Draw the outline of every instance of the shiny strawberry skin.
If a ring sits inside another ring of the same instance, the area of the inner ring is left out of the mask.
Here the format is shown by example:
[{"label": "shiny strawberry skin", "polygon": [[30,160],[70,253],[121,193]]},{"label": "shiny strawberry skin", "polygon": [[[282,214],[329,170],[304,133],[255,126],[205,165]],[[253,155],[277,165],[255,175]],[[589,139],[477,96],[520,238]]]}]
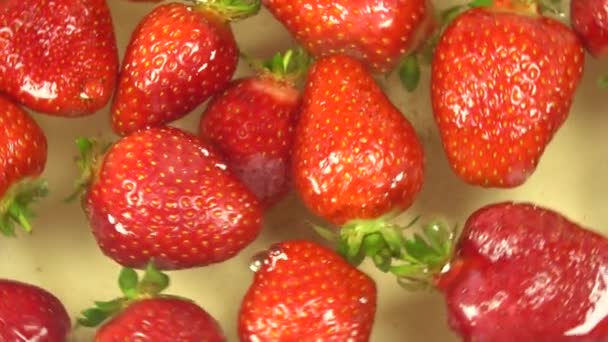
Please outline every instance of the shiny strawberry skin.
[{"label": "shiny strawberry skin", "polygon": [[413,127],[405,117],[388,99],[362,64],[355,59],[344,55],[336,55],[319,59],[310,69],[304,93],[302,106],[294,140],[292,169],[295,186],[302,200],[312,212],[337,225],[356,219],[376,218],[392,211],[407,209],[414,201],[422,187],[424,176],[424,152]]},{"label": "shiny strawberry skin", "polygon": [[159,269],[180,269],[202,266],[223,261],[235,255],[257,237],[261,227],[261,209],[256,197],[227,170],[224,162],[195,136],[175,128],[166,127],[139,131],[116,142],[103,158],[99,171],[86,196],[86,209],[94,235],[102,251],[121,265],[136,268],[144,268],[151,259]]},{"label": "shiny strawberry skin", "polygon": [[64,306],[58,298],[46,290],[34,285],[13,280],[1,279],[0,284],[0,341],[8,341],[66,342],[71,326],[70,318]]},{"label": "shiny strawberry skin", "polygon": [[169,3],[157,7],[141,21],[133,33],[126,52],[116,94],[111,107],[112,128],[117,134],[126,135],[140,129],[162,125],[183,117],[214,94],[222,90],[231,79],[236,69],[238,58],[237,46],[229,23],[217,13],[177,3]]},{"label": "shiny strawberry skin", "polygon": [[119,342],[131,340],[188,342],[222,342],[226,341],[221,328],[216,320],[202,308],[192,302],[177,298],[166,298],[160,297],[141,300],[131,304],[124,310],[110,321],[106,323],[97,331],[94,342]]},{"label": "shiny strawberry skin", "polygon": [[258,197],[265,207],[269,207],[278,202],[290,189],[290,166],[292,141],[300,102],[300,92],[288,82],[283,82],[270,76],[257,76],[233,81],[226,90],[211,101],[203,114],[200,124],[200,136],[214,144],[226,158],[229,165],[239,178]]},{"label": "shiny strawberry skin", "polygon": [[450,165],[457,175],[467,183],[479,186],[508,188],[523,184],[534,172],[544,151],[556,132],[566,120],[583,72],[584,54],[581,44],[571,30],[561,23],[549,18],[485,9],[472,9],[456,18],[443,34],[436,48],[432,68],[431,92],[434,115]]},{"label": "shiny strawberry skin", "polygon": [[384,73],[392,71],[403,56],[416,49],[421,42],[428,37],[434,28],[433,9],[428,0],[392,0],[388,1],[368,0],[262,0],[265,7],[282,23],[301,45],[316,57],[340,53],[361,59],[373,72]]},{"label": "shiny strawberry skin", "polygon": [[445,294],[448,308],[450,326],[462,336],[464,341],[523,342],[549,342],[572,341],[599,342],[608,340],[608,312],[604,301],[608,298],[608,239],[580,226],[555,211],[528,203],[510,203],[504,202],[485,206],[472,214],[467,221],[457,247],[456,256],[451,269],[438,283]]},{"label": "shiny strawberry skin", "polygon": [[570,11],[571,25],[582,41],[587,51],[597,58],[601,58],[608,55],[608,1],[604,0],[571,0],[570,5]]},{"label": "shiny strawberry skin", "polygon": [[114,90],[119,66],[115,35],[109,9],[105,0],[59,0],[42,2],[35,0],[7,0],[0,3],[0,90],[31,109],[46,114],[65,117],[77,117],[93,114],[109,102]]},{"label": "shiny strawberry skin", "polygon": [[36,178],[40,176],[44,170],[46,165],[48,149],[46,136],[40,127],[29,114],[22,109],[17,103],[1,95],[0,98],[0,197],[4,195],[8,188],[15,183],[25,178]]},{"label": "shiny strawberry skin", "polygon": [[292,240],[273,245],[261,261],[261,267],[256,273],[253,281],[244,298],[240,308],[238,328],[241,342],[300,341],[369,341],[375,317],[377,298],[377,291],[375,283],[369,276],[350,265],[346,261],[329,249],[310,241]]}]

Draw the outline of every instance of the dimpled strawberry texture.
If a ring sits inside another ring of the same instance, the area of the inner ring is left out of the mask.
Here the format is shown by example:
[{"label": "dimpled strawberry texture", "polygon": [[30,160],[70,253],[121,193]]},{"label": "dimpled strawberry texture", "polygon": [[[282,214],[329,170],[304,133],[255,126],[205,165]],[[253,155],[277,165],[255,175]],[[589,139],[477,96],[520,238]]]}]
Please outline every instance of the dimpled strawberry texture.
[{"label": "dimpled strawberry texture", "polygon": [[376,218],[391,211],[408,208],[421,189],[424,177],[424,153],[414,128],[385,95],[361,63],[351,57],[338,55],[319,59],[310,70],[294,141],[293,162],[293,175],[297,191],[311,211],[334,224],[343,224],[352,219]]},{"label": "dimpled strawberry texture", "polygon": [[25,341],[48,342],[62,342],[66,341],[71,324],[67,311],[59,299],[47,291],[36,286],[12,280],[0,280],[0,341],[10,342]]},{"label": "dimpled strawberry texture", "polygon": [[116,94],[111,107],[112,126],[115,132],[121,135],[126,135],[140,129],[158,126],[183,117],[211,96],[224,88],[232,77],[238,62],[238,53],[232,30],[227,21],[209,10],[201,10],[178,3],[169,3],[157,7],[140,22],[133,34],[127,48]]},{"label": "dimpled strawberry texture", "polygon": [[274,245],[269,249],[261,267],[255,274],[253,283],[248,290],[242,302],[239,317],[239,334],[241,342],[334,341],[364,342],[369,340],[375,317],[377,298],[377,291],[375,283],[369,276],[348,264],[344,259],[330,250],[313,242],[293,240]]},{"label": "dimpled strawberry texture", "polygon": [[432,28],[432,7],[428,0],[398,0],[380,1],[358,0],[264,0],[262,2],[276,18],[282,22],[291,33],[309,52],[318,57],[341,53],[360,59],[374,72],[385,73],[392,70],[405,54],[415,49]]},{"label": "dimpled strawberry texture", "polygon": [[103,107],[109,100],[114,90],[118,69],[118,55],[110,12],[105,0],[60,0],[50,1],[28,0],[0,0],[0,18],[3,28],[0,32],[0,90],[36,111],[64,116],[79,116],[92,114]]},{"label": "dimpled strawberry texture", "polygon": [[203,145],[197,137],[176,128],[165,127],[140,131],[118,141],[107,153],[96,179],[90,189],[86,199],[86,209],[94,234],[102,251],[124,266],[144,268],[152,257],[158,269],[180,269],[220,262],[233,256],[256,238],[261,226],[261,210],[257,199],[233,175],[226,171],[223,161]]},{"label": "dimpled strawberry texture", "polygon": [[26,177],[37,177],[43,172],[47,159],[47,141],[43,131],[31,117],[15,103],[3,96],[0,97],[0,197],[4,195],[7,190],[13,183]]},{"label": "dimpled strawberry texture", "polygon": [[460,177],[469,183],[483,186],[512,187],[522,184],[533,173],[546,146],[567,118],[574,95],[582,75],[584,59],[583,50],[575,35],[564,25],[548,18],[532,17],[505,12],[494,12],[484,9],[473,9],[459,16],[446,30],[437,46],[432,68],[432,99],[433,109],[445,150],[451,166]]},{"label": "dimpled strawberry texture", "polygon": [[183,342],[222,342],[226,341],[220,326],[212,316],[194,303],[185,300],[174,298],[156,298],[142,300],[134,303],[99,329],[95,337],[95,342],[151,341]]},{"label": "dimpled strawberry texture", "polygon": [[570,5],[570,13],[572,26],[579,36],[585,45],[586,49],[594,56],[599,58],[604,57],[608,54],[608,0],[571,0]]},{"label": "dimpled strawberry texture", "polygon": [[467,341],[518,342],[559,342],[563,341],[608,342],[608,240],[597,234],[580,228],[566,218],[555,212],[528,204],[497,203],[483,208],[471,215],[466,224],[458,246],[457,261],[461,266],[455,266],[453,278],[443,285],[447,301],[450,325]]}]

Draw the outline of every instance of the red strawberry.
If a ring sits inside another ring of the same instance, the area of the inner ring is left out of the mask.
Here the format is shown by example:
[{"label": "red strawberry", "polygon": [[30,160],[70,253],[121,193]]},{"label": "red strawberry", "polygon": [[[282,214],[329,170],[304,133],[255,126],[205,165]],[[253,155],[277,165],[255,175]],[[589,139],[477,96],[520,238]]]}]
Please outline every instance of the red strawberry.
[{"label": "red strawberry", "polygon": [[418,48],[431,32],[434,27],[433,7],[428,0],[394,0],[390,1],[368,0],[261,0],[265,7],[284,25],[300,44],[316,57],[338,54],[346,54],[359,59],[374,72],[385,73],[392,70],[402,57]]},{"label": "red strawberry", "polygon": [[465,224],[450,271],[439,276],[438,285],[445,294],[449,313],[450,326],[463,337],[464,341],[523,342],[544,342],[573,341],[599,342],[608,340],[608,313],[606,302],[608,295],[608,239],[577,225],[556,211],[525,203],[498,203],[481,208],[471,215]]},{"label": "red strawberry", "polygon": [[119,281],[124,297],[105,302],[97,302],[97,307],[83,311],[83,315],[77,322],[83,326],[93,327],[105,322],[96,333],[94,341],[99,342],[125,341],[134,339],[144,341],[208,342],[224,342],[225,338],[218,322],[205,310],[193,302],[183,298],[161,294],[169,285],[169,277],[149,266],[145,275],[140,281],[136,272],[127,268],[122,270]]},{"label": "red strawberry", "polygon": [[608,55],[608,0],[571,0],[570,5],[570,14],[572,27],[582,41],[587,51],[597,58],[602,58]]},{"label": "red strawberry", "polygon": [[15,341],[60,342],[66,341],[71,325],[70,319],[64,306],[56,296],[46,290],[34,285],[12,280],[0,279],[0,341],[10,342]]},{"label": "red strawberry", "polygon": [[259,0],[212,0],[210,1],[199,1],[193,6],[177,3],[159,5],[141,21],[131,36],[124,59],[116,95],[113,100],[111,111],[112,126],[115,132],[121,135],[126,135],[137,130],[150,127],[160,126],[183,117],[214,94],[222,90],[232,78],[238,62],[238,50],[229,21],[253,15],[259,10],[260,5]]},{"label": "red strawberry", "polygon": [[259,265],[253,281],[241,304],[238,327],[241,341],[261,342],[266,341],[369,341],[375,317],[377,292],[375,283],[370,277],[348,264],[339,256],[328,249],[312,242],[293,240],[273,245]]},{"label": "red strawberry", "polygon": [[40,177],[45,168],[47,159],[47,142],[45,134],[36,122],[22,109],[14,102],[0,95],[0,233],[9,236],[15,235],[14,226],[18,224],[29,233],[32,228],[28,220],[31,213],[28,206],[37,199],[46,195],[46,181]]},{"label": "red strawberry", "polygon": [[0,22],[2,26],[0,33],[0,91],[9,95],[26,106],[39,112],[57,116],[74,117],[92,114],[107,104],[114,90],[118,69],[118,55],[111,16],[105,0],[62,0],[41,2],[37,0],[6,0],[0,2]]},{"label": "red strawberry", "polygon": [[229,166],[266,207],[270,207],[281,199],[289,189],[289,169],[293,134],[300,103],[300,92],[295,86],[295,82],[306,66],[306,57],[301,53],[294,56],[292,51],[288,51],[285,55],[277,54],[270,62],[256,67],[257,75],[234,80],[226,90],[211,100],[203,114],[200,124],[200,135],[215,145],[227,159]]},{"label": "red strawberry", "polygon": [[572,102],[583,72],[584,56],[582,46],[573,32],[564,24],[551,18],[540,16],[533,5],[526,2],[530,8],[497,4],[492,8],[477,8],[466,11],[454,19],[444,32],[436,47],[432,69],[431,89],[433,110],[447,157],[455,173],[467,183],[479,186],[508,188],[521,185],[533,174],[546,147],[568,116]]},{"label": "red strawberry", "polygon": [[100,248],[108,256],[120,264],[129,267],[142,268],[151,260],[159,269],[180,269],[202,266],[223,261],[234,256],[256,238],[261,228],[261,209],[256,197],[228,171],[223,161],[195,136],[175,128],[166,127],[143,130],[123,138],[113,144],[103,156],[95,159],[85,147],[82,163],[92,165],[85,169],[85,179],[93,175],[91,182],[84,198],[86,213]]},{"label": "red strawberry", "polygon": [[342,54],[319,59],[311,66],[303,96],[303,103],[295,135],[293,154],[293,175],[296,188],[304,202],[311,211],[334,224],[340,225],[352,220],[376,219],[383,215],[404,210],[410,206],[421,189],[424,176],[424,160],[423,149],[411,124],[388,99],[363,65],[354,58]]}]

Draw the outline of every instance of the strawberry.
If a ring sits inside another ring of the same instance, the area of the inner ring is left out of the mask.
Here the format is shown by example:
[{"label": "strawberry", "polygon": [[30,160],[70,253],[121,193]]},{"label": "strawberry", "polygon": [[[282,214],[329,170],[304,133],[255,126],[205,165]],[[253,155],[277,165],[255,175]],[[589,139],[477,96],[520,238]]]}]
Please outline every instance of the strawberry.
[{"label": "strawberry", "polygon": [[123,268],[120,274],[119,284],[124,296],[109,301],[97,302],[95,307],[83,311],[81,316],[78,320],[78,325],[88,327],[95,327],[103,323],[96,333],[94,341],[99,342],[124,341],[135,339],[139,341],[224,342],[225,338],[222,329],[216,320],[202,308],[188,299],[160,293],[169,286],[169,277],[149,265],[141,281],[138,275],[133,269]]},{"label": "strawberry", "polygon": [[414,128],[385,95],[361,62],[345,54],[319,58],[310,68],[304,90],[300,115],[295,134],[293,151],[292,172],[296,189],[306,206],[315,214],[333,224],[340,225],[352,221],[367,219],[376,219],[381,216],[407,209],[414,201],[422,186],[424,175],[424,153]]},{"label": "strawberry", "polygon": [[608,1],[604,0],[571,0],[570,5],[570,15],[572,27],[583,43],[587,51],[595,57],[600,58],[608,56]]},{"label": "strawberry", "polygon": [[2,25],[0,32],[0,90],[24,105],[36,111],[54,116],[73,117],[89,115],[99,110],[109,102],[115,86],[118,70],[118,54],[111,16],[105,0],[62,0],[41,2],[37,0],[6,0],[0,2],[0,21]]},{"label": "strawberry", "polygon": [[460,235],[456,241],[456,232],[440,222],[433,222],[407,238],[395,225],[391,232],[387,227],[381,232],[390,247],[377,244],[376,232],[361,236],[342,236],[340,241],[342,252],[355,267],[363,260],[350,257],[358,254],[373,256],[393,255],[392,259],[385,262],[388,266],[384,270],[393,274],[406,289],[434,288],[445,297],[450,327],[465,341],[519,342],[596,341],[608,341],[608,312],[605,305],[608,262],[608,239],[575,223],[556,211],[530,203],[499,202],[479,208],[469,216]]},{"label": "strawberry", "polygon": [[472,185],[484,187],[512,188],[523,184],[534,172],[545,149],[569,115],[571,105],[582,76],[584,66],[584,51],[575,34],[564,24],[554,19],[539,15],[535,4],[508,1],[504,0],[491,7],[470,9],[459,15],[448,25],[435,48],[431,79],[431,95],[434,117],[439,129],[442,143],[451,167],[462,180]]},{"label": "strawberry", "polygon": [[103,154],[95,157],[94,144],[81,142],[81,165],[84,171],[81,186],[85,191],[83,200],[86,214],[97,242],[103,253],[123,266],[141,268],[151,261],[160,269],[180,269],[203,266],[223,261],[232,257],[256,239],[261,227],[261,208],[255,196],[228,171],[222,159],[194,135],[172,127],[162,127],[138,131],[113,143]]},{"label": "strawberry", "polygon": [[10,99],[0,95],[0,234],[12,237],[15,233],[15,224],[20,225],[26,232],[31,232],[32,228],[28,219],[32,215],[29,205],[36,200],[47,195],[47,183],[41,176],[45,168],[47,159],[47,139],[39,125],[20,107]]},{"label": "strawberry", "polygon": [[44,289],[34,285],[14,280],[0,279],[0,341],[26,341],[49,342],[65,342],[71,327],[70,318],[65,308],[61,302],[55,295]]},{"label": "strawberry", "polygon": [[391,1],[365,0],[302,0],[298,1],[284,0],[262,0],[263,4],[276,19],[280,21],[302,46],[306,48],[313,56],[318,57],[336,54],[345,54],[359,59],[371,70],[376,73],[385,73],[393,70],[402,57],[416,50],[434,29],[434,8],[428,0],[407,0]]},{"label": "strawberry", "polygon": [[346,263],[341,257],[325,247],[309,241],[293,240],[274,244],[259,261],[253,281],[242,301],[239,313],[238,330],[241,341],[304,341],[368,341],[370,336],[375,317],[377,291],[375,283],[369,276]]},{"label": "strawberry", "polygon": [[497,203],[479,209],[470,216],[466,223],[449,271],[439,276],[437,282],[446,299],[450,325],[466,341],[532,341],[536,342],[577,341],[608,341],[608,314],[605,303],[608,262],[608,239],[582,227],[555,211],[528,203]]},{"label": "strawberry", "polygon": [[129,41],[123,62],[116,94],[112,102],[111,111],[112,128],[117,134],[126,135],[140,129],[158,126],[174,121],[184,116],[210,97],[224,88],[232,78],[239,59],[238,50],[229,21],[243,18],[256,14],[260,6],[259,0],[219,0],[203,1],[197,0],[194,6],[177,3],[162,4],[156,7],[138,24]]},{"label": "strawberry", "polygon": [[200,136],[214,144],[226,158],[230,168],[237,174],[239,178],[260,200],[265,207],[269,207],[276,203],[288,192],[290,183],[289,170],[293,134],[300,103],[300,91],[296,88],[295,83],[305,67],[307,60],[304,53],[295,53],[290,50],[283,55],[278,53],[272,60],[265,63],[254,61],[256,74],[235,80],[225,90],[210,101],[200,121]]}]

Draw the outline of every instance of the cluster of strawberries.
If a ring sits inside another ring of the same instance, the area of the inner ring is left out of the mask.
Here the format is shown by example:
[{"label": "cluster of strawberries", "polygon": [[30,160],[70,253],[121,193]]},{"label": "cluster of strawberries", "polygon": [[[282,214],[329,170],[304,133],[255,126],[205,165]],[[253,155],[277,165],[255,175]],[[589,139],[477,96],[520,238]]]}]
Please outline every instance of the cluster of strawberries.
[{"label": "cluster of strawberries", "polygon": [[[547,145],[566,120],[584,71],[585,49],[598,59],[608,51],[608,0],[571,1],[571,23],[543,14],[548,4],[522,0],[475,1],[438,12],[427,0],[192,0],[192,4],[173,2],[157,5],[133,30],[123,61],[119,61],[111,14],[105,0],[4,0],[0,4],[0,233],[13,236],[17,225],[30,232],[31,203],[47,194],[47,183],[40,177],[46,166],[48,142],[43,131],[25,110],[69,118],[93,115],[109,103],[112,129],[120,137],[110,144],[84,138],[77,138],[82,175],[73,198],[80,199],[100,251],[123,267],[118,281],[123,295],[82,312],[78,326],[98,326],[95,341],[225,341],[220,323],[194,302],[162,292],[170,285],[165,271],[202,267],[231,259],[256,240],[263,226],[264,213],[294,189],[306,207],[332,227],[314,227],[332,246],[304,240],[286,240],[271,246],[255,265],[256,273],[239,309],[238,326],[240,341],[369,341],[374,323],[377,297],[375,281],[357,267],[367,259],[384,272],[393,274],[406,289],[433,288],[445,295],[450,327],[466,341],[608,341],[608,240],[552,210],[530,203],[503,202],[487,205],[471,214],[460,233],[441,223],[426,224],[417,234],[408,234],[391,220],[412,206],[425,181],[425,152],[413,124],[387,97],[374,76],[398,70],[406,90],[416,89],[425,57],[431,64],[431,101],[444,152],[455,175],[473,187],[513,188],[523,184],[535,171]],[[0,341],[65,341],[72,327],[67,311],[53,294],[33,285],[10,280],[0,280]],[[256,15],[263,5],[285,27],[302,47],[276,54],[269,62],[255,59],[238,50],[230,23]],[[197,135],[169,125],[207,101]],[[233,77],[240,59],[247,60],[255,74],[240,78]],[[136,270],[146,270],[141,280]]]}]

